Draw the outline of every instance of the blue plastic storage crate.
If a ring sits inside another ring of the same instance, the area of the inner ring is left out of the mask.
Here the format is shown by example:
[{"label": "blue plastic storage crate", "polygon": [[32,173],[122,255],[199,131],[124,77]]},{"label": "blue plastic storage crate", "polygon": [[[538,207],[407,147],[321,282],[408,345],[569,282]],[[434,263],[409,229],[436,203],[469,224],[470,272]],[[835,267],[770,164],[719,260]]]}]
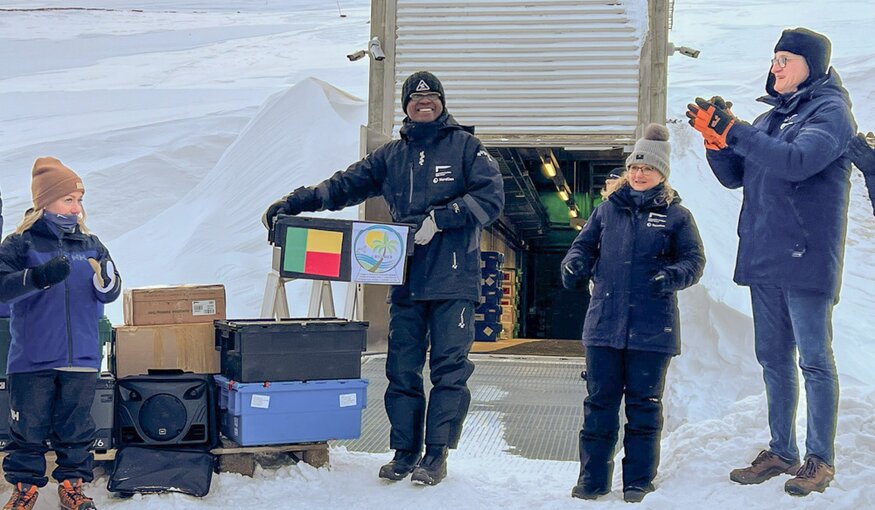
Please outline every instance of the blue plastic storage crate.
[{"label": "blue plastic storage crate", "polygon": [[503,266],[504,260],[504,254],[496,251],[481,251],[481,261],[480,265],[482,270],[484,268],[492,271],[500,270]]},{"label": "blue plastic storage crate", "polygon": [[498,336],[502,331],[502,323],[479,322],[475,321],[475,341],[485,341],[494,342],[498,340]]},{"label": "blue plastic storage crate", "polygon": [[367,403],[367,380],[359,379],[257,383],[240,383],[216,374],[215,380],[220,389],[219,400],[222,433],[242,446],[300,443],[344,439],[357,439],[361,433],[361,414]]},{"label": "blue plastic storage crate", "polygon": [[501,315],[503,312],[503,307],[497,304],[486,303],[478,304],[478,305],[475,309],[475,314],[494,314]]},{"label": "blue plastic storage crate", "polygon": [[481,285],[485,288],[498,288],[502,286],[503,280],[503,276],[499,270],[493,270],[481,269]]}]

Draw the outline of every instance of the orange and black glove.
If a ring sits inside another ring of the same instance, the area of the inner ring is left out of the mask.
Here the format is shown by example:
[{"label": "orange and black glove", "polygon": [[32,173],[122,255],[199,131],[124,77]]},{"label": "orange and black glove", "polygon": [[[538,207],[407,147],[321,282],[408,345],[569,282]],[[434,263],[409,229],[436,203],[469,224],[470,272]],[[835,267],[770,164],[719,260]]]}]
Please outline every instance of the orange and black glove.
[{"label": "orange and black glove", "polygon": [[[724,110],[734,117],[734,115],[731,110],[733,103],[730,101],[726,101],[720,96],[712,96],[708,101],[716,107]],[[721,150],[727,147],[725,144],[721,145],[720,139],[710,138],[705,138],[704,143],[706,150]]]},{"label": "orange and black glove", "polygon": [[689,104],[686,114],[689,120],[690,125],[702,134],[706,143],[706,149],[717,150],[727,147],[726,136],[737,120],[729,109],[731,105],[718,96],[714,96],[710,102],[702,98],[696,98],[695,104]]}]

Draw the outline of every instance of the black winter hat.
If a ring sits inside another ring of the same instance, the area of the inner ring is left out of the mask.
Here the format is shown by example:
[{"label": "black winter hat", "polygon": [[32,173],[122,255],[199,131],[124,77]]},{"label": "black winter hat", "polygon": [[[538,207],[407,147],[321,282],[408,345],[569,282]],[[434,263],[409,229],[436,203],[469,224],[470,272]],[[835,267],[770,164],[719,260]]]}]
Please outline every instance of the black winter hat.
[{"label": "black winter hat", "polygon": [[620,178],[622,175],[626,170],[626,168],[621,166],[622,167],[616,167],[611,170],[606,177],[606,180],[615,179]]},{"label": "black winter hat", "polygon": [[402,109],[406,112],[407,103],[409,103],[411,94],[418,92],[424,93],[427,92],[436,92],[440,94],[440,101],[442,106],[446,107],[443,87],[439,79],[431,73],[427,71],[417,71],[409,76],[405,81],[402,87]]},{"label": "black winter hat", "polygon": [[785,29],[774,49],[774,52],[787,51],[805,57],[810,73],[808,81],[814,81],[826,75],[831,55],[831,41],[825,36],[805,28]]}]

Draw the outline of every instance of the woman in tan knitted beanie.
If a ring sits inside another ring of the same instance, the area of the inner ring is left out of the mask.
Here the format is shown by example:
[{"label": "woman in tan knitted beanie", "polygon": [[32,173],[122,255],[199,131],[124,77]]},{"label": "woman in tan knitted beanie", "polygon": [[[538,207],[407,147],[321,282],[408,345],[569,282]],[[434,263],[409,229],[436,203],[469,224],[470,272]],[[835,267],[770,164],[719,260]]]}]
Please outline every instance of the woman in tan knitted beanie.
[{"label": "woman in tan knitted beanie", "polygon": [[95,426],[90,414],[102,357],[99,351],[98,322],[103,313],[103,305],[116,299],[120,293],[121,281],[107,249],[96,236],[85,230],[82,200],[85,189],[81,178],[56,158],[44,157],[36,160],[32,173],[33,209],[27,212],[21,225],[0,244],[0,301],[11,305],[11,340],[7,364],[11,435],[3,465],[6,480],[15,485],[7,508],[33,508],[40,487],[46,486],[45,440],[50,436],[57,454],[57,467],[51,475],[59,483],[58,492],[62,508],[80,510],[95,509],[93,502],[82,493],[82,484],[93,481],[93,456],[89,450],[95,434]]}]

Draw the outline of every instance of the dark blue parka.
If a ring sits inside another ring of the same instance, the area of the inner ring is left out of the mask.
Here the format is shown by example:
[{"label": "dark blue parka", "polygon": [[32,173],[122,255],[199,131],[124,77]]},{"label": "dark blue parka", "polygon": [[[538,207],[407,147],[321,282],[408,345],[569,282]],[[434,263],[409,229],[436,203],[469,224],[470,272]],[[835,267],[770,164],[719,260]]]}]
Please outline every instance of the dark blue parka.
[{"label": "dark blue parka", "polygon": [[434,211],[436,224],[441,229],[428,244],[416,246],[408,267],[406,284],[392,288],[391,297],[393,301],[409,298],[415,300],[465,299],[477,301],[480,294],[480,241],[482,229],[498,218],[504,207],[503,184],[498,166],[469,128],[462,127],[445,111],[438,119],[430,123],[413,123],[406,119],[400,131],[401,139],[384,144],[366,157],[316,186],[316,194],[321,204],[320,209],[336,210],[360,203],[369,198],[381,195],[386,201],[394,221],[420,224],[429,212]]},{"label": "dark blue parka", "polygon": [[[108,293],[99,292],[93,285],[94,272],[87,260],[91,258],[98,260],[109,257],[108,251],[96,236],[80,233],[78,226],[74,233],[64,233],[44,219],[39,219],[32,227],[22,233],[10,234],[0,245],[0,302],[11,304],[11,341],[7,366],[7,373],[31,372],[66,367],[100,368],[101,358],[99,351],[98,322],[103,313],[103,305],[116,299],[120,293],[121,283],[117,277],[115,285]],[[67,256],[72,271],[64,281],[45,289],[39,289],[33,282],[31,269],[59,255]]]},{"label": "dark blue parka", "polygon": [[846,154],[848,141],[856,129],[848,95],[835,71],[831,69],[828,76],[789,96],[764,96],[758,100],[774,107],[756,119],[752,125],[737,123],[730,129],[727,140],[728,148],[719,151],[707,150],[708,162],[720,183],[731,189],[743,187],[743,202],[738,224],[739,245],[734,280],[740,285],[767,285],[823,292],[838,299],[845,240],[849,192],[850,161]]},{"label": "dark blue parka", "polygon": [[[633,198],[628,184],[617,190],[597,207],[573,243],[562,263],[563,267],[574,258],[583,261],[584,273],[577,276],[584,280],[591,279],[594,287],[584,323],[583,345],[659,352],[672,355],[680,354],[679,316],[675,291],[694,285],[702,275],[705,263],[702,244],[695,222],[689,210],[679,204],[681,198],[675,197],[671,204],[665,204],[662,184],[645,192],[640,207]],[[662,270],[668,275],[668,292],[661,294],[651,287],[649,280]]]},{"label": "dark blue parka", "polygon": [[[9,316],[10,310],[8,305],[4,303],[0,302],[0,318],[4,318]],[[0,196],[0,240],[2,240],[3,221],[2,210],[2,196]]]}]

